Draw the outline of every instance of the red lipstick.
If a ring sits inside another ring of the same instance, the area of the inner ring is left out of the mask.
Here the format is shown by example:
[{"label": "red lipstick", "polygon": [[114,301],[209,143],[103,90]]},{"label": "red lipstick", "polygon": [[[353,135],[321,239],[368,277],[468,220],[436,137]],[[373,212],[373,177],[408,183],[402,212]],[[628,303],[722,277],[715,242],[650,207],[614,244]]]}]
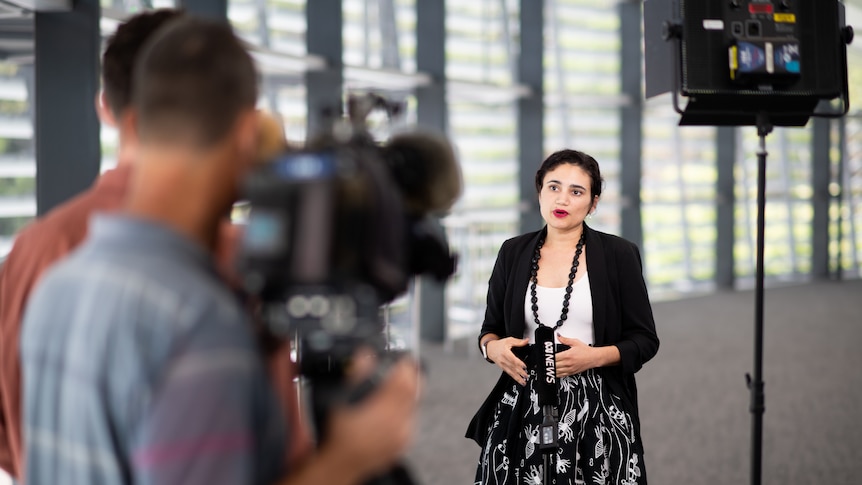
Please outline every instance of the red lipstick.
[{"label": "red lipstick", "polygon": [[569,215],[570,214],[566,211],[561,209],[557,209],[553,211],[553,215],[558,218],[563,218]]}]

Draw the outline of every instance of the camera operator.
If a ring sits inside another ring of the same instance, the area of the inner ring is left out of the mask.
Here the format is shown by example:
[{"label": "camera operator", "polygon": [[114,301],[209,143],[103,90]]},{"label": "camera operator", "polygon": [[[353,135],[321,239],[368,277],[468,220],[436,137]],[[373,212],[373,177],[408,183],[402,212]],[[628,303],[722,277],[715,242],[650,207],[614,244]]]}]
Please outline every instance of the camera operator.
[{"label": "camera operator", "polygon": [[319,450],[299,467],[284,468],[285,426],[243,307],[217,273],[211,255],[218,237],[219,225],[236,199],[238,183],[252,166],[257,150],[258,126],[256,74],[250,57],[227,24],[185,17],[160,30],[136,62],[132,108],[120,120],[121,135],[135,141],[137,162],[124,212],[114,215],[100,215],[93,220],[89,238],[76,252],[48,272],[33,294],[25,318],[22,343],[27,461],[26,477],[30,483],[230,483],[355,484],[384,470],[401,454],[411,434],[418,382],[415,368],[409,361],[396,364],[376,391],[357,404],[337,407]]}]

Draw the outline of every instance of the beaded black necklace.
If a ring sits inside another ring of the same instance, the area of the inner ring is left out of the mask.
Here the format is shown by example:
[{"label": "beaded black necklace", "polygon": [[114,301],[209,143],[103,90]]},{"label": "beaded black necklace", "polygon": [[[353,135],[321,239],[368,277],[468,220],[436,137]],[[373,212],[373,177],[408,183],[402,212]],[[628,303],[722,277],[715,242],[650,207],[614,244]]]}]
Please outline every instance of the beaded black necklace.
[{"label": "beaded black necklace", "polygon": [[[579,264],[579,260],[584,246],[584,233],[583,231],[576,246],[576,250],[569,276],[568,284],[566,288],[560,317],[553,329],[561,327],[567,318],[569,302],[573,288],[573,283],[576,276]],[[542,235],[537,243],[531,266],[531,284],[530,288],[533,317],[538,328],[544,325],[539,321],[538,310],[538,301],[536,289],[538,265],[540,257],[540,252],[546,239]]]}]

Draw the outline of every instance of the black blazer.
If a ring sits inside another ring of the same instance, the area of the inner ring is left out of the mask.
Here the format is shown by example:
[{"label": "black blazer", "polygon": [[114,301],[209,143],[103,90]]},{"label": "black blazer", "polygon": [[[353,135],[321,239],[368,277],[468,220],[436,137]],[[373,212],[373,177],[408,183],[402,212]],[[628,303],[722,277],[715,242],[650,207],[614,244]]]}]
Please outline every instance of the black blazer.
[{"label": "black blazer", "polygon": [[[593,307],[595,346],[617,345],[621,356],[620,365],[598,369],[611,391],[620,397],[639,429],[636,382],[633,375],[658,352],[659,342],[643,275],[640,254],[636,245],[619,237],[593,230],[584,223],[586,260]],[[526,291],[530,278],[530,264],[539,236],[545,234],[547,229],[522,235],[508,240],[502,245],[489,281],[486,313],[478,340],[490,333],[503,337],[523,338],[525,327],[524,307]],[[515,382],[503,372],[496,385],[469,425],[466,436],[477,441],[481,446],[485,443],[488,426],[496,405],[505,390]]]}]

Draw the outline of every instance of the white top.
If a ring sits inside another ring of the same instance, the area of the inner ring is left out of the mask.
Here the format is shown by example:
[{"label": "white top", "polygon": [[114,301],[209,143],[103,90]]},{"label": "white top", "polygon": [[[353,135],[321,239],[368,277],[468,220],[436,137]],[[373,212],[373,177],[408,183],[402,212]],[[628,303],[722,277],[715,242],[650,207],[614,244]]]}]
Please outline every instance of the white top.
[{"label": "white top", "polygon": [[[559,334],[565,337],[578,339],[589,345],[594,344],[593,312],[588,273],[574,283],[569,304],[568,317],[562,326],[555,331],[555,335]],[[545,326],[553,327],[560,318],[565,291],[565,287],[559,288],[549,288],[536,285],[536,291],[538,302],[538,314],[540,322]],[[536,327],[533,316],[530,289],[531,283],[526,288],[525,309],[525,319],[526,323],[524,337],[529,339],[530,343],[534,343],[534,334]],[[559,343],[558,339],[554,338]]]}]

